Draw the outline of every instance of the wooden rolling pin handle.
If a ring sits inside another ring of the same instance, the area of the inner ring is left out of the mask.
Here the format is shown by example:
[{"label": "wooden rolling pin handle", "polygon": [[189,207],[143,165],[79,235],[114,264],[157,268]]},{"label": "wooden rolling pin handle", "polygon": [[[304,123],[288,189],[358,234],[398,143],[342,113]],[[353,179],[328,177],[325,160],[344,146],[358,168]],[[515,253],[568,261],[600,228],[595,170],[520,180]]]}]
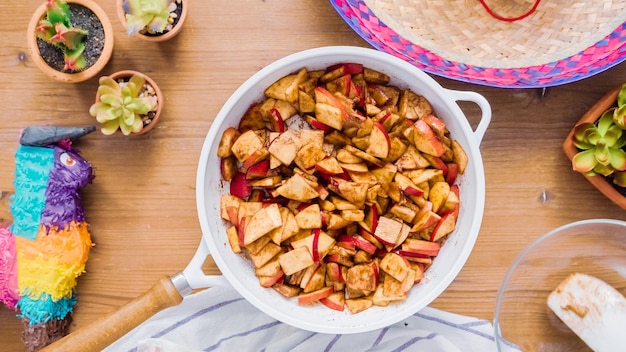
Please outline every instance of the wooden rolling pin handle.
[{"label": "wooden rolling pin handle", "polygon": [[154,286],[142,295],[131,301],[121,308],[70,334],[41,350],[43,352],[65,352],[69,351],[82,352],[99,352],[159,311],[182,303],[183,297],[172,282],[171,277],[163,277]]}]

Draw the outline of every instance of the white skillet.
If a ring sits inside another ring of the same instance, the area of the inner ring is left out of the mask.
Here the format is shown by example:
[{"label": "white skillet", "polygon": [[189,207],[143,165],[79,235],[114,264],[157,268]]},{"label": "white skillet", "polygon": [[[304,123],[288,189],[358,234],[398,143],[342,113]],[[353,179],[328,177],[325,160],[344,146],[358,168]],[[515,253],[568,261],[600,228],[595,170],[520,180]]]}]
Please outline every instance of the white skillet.
[{"label": "white skillet", "polygon": [[[444,291],[459,273],[473,249],[482,221],[485,197],[484,171],[479,147],[491,118],[491,109],[486,99],[477,93],[445,89],[425,73],[407,62],[388,54],[371,49],[356,47],[322,47],[292,54],[265,67],[250,78],[236,90],[219,112],[208,133],[201,152],[197,173],[197,211],[203,235],[197,251],[189,264],[182,272],[161,279],[147,292],[111,314],[69,335],[50,347],[45,351],[99,351],[162,309],[179,304],[183,298],[194,290],[229,283],[245,298],[260,310],[276,319],[299,328],[316,332],[342,334],[365,332],[391,325],[413,314],[428,305]],[[253,102],[262,99],[264,89],[276,80],[301,68],[320,69],[341,62],[355,62],[390,75],[394,84],[402,88],[408,88],[428,99],[437,115],[445,121],[453,137],[462,145],[469,157],[469,163],[465,173],[459,179],[461,206],[456,230],[451,234],[422,282],[413,287],[406,301],[386,307],[373,307],[361,313],[338,312],[321,306],[299,306],[295,299],[287,299],[273,290],[261,287],[248,260],[232,252],[226,239],[224,223],[219,214],[219,196],[228,192],[228,185],[221,180],[219,162],[216,152],[223,131],[228,127],[237,125],[242,115]],[[473,130],[456,101],[474,102],[481,109],[481,117]],[[206,276],[201,268],[208,254],[212,256],[223,276]]]}]

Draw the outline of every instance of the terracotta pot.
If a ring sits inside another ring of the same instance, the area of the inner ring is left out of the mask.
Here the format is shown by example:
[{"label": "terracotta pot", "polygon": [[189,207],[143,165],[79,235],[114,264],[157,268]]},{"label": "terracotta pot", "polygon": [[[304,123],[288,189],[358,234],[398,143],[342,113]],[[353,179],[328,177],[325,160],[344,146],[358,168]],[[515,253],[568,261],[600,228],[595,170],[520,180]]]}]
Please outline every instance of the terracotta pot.
[{"label": "terracotta pot", "polygon": [[[187,16],[188,11],[188,7],[189,1],[185,0],[182,0],[182,11],[176,24],[173,29],[162,34],[158,35],[146,35],[139,33],[136,36],[144,40],[154,42],[161,42],[166,41],[173,38],[181,32],[182,28]],[[127,24],[124,11],[122,7],[123,0],[116,0],[116,7],[118,16],[125,29],[127,28]]]},{"label": "terracotta pot", "polygon": [[[588,122],[592,123],[599,119],[603,112],[608,109],[616,103],[617,96],[621,88],[621,84],[620,86],[610,91],[588,110],[576,124],[576,126]],[[607,181],[602,175],[597,175],[593,176],[583,176],[602,193],[608,198],[622,208],[626,210],[626,198],[615,189],[612,184]],[[579,151],[573,143],[574,126],[567,136],[562,146],[565,153],[570,160],[570,162]]]},{"label": "terracotta pot", "polygon": [[[144,77],[146,83],[153,87],[156,93],[157,99],[157,109],[155,115],[149,124],[144,126],[144,127],[140,132],[134,133],[129,134],[129,136],[136,136],[141,135],[146,133],[155,127],[160,116],[163,108],[163,95],[161,90],[154,80],[145,74],[137,71],[131,70],[125,70],[121,71],[118,71],[108,76],[117,81],[117,80],[121,79],[128,78],[136,74],[140,75]],[[100,98],[100,94],[96,94],[96,102],[98,102]],[[119,129],[116,133],[123,135]]]},{"label": "terracotta pot", "polygon": [[91,0],[67,0],[67,4],[76,4],[81,5],[91,10],[98,18],[104,30],[105,40],[104,47],[100,56],[94,64],[82,71],[73,73],[63,72],[57,70],[48,65],[41,56],[37,43],[37,38],[35,29],[40,19],[44,17],[46,13],[46,6],[44,2],[34,13],[29,22],[27,32],[27,45],[33,61],[38,68],[48,76],[58,81],[72,83],[81,82],[91,78],[98,74],[106,65],[109,61],[112,55],[114,43],[114,37],[112,23],[102,8],[95,2]]}]

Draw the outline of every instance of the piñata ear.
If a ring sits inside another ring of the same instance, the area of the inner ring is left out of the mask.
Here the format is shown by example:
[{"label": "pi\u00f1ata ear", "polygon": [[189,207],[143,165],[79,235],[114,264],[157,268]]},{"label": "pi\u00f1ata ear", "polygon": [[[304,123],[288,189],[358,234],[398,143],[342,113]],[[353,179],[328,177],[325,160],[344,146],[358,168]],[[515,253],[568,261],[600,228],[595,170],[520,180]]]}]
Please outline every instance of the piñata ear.
[{"label": "pi\u00f1ata ear", "polygon": [[96,126],[78,127],[69,127],[47,126],[31,126],[24,129],[20,138],[20,144],[28,146],[45,146],[65,140],[75,140],[93,132],[96,130]]}]

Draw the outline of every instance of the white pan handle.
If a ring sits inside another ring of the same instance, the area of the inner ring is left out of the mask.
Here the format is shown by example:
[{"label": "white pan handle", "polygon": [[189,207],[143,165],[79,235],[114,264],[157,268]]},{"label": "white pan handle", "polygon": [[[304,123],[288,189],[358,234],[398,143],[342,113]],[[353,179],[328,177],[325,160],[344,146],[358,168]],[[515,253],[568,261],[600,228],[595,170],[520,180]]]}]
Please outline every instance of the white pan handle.
[{"label": "white pan handle", "polygon": [[183,272],[172,276],[172,281],[182,295],[185,296],[195,289],[201,289],[216,286],[223,286],[228,283],[222,275],[207,275],[203,272],[202,267],[210,253],[208,246],[205,241],[204,237],[202,237],[201,241],[192,259]]},{"label": "white pan handle", "polygon": [[491,107],[487,100],[481,95],[475,92],[467,91],[460,91],[445,89],[444,90],[451,96],[453,100],[458,101],[467,101],[472,102],[478,105],[481,110],[481,119],[479,123],[474,132],[474,133],[477,142],[479,146],[485,134],[487,128],[490,123],[492,115]]}]

